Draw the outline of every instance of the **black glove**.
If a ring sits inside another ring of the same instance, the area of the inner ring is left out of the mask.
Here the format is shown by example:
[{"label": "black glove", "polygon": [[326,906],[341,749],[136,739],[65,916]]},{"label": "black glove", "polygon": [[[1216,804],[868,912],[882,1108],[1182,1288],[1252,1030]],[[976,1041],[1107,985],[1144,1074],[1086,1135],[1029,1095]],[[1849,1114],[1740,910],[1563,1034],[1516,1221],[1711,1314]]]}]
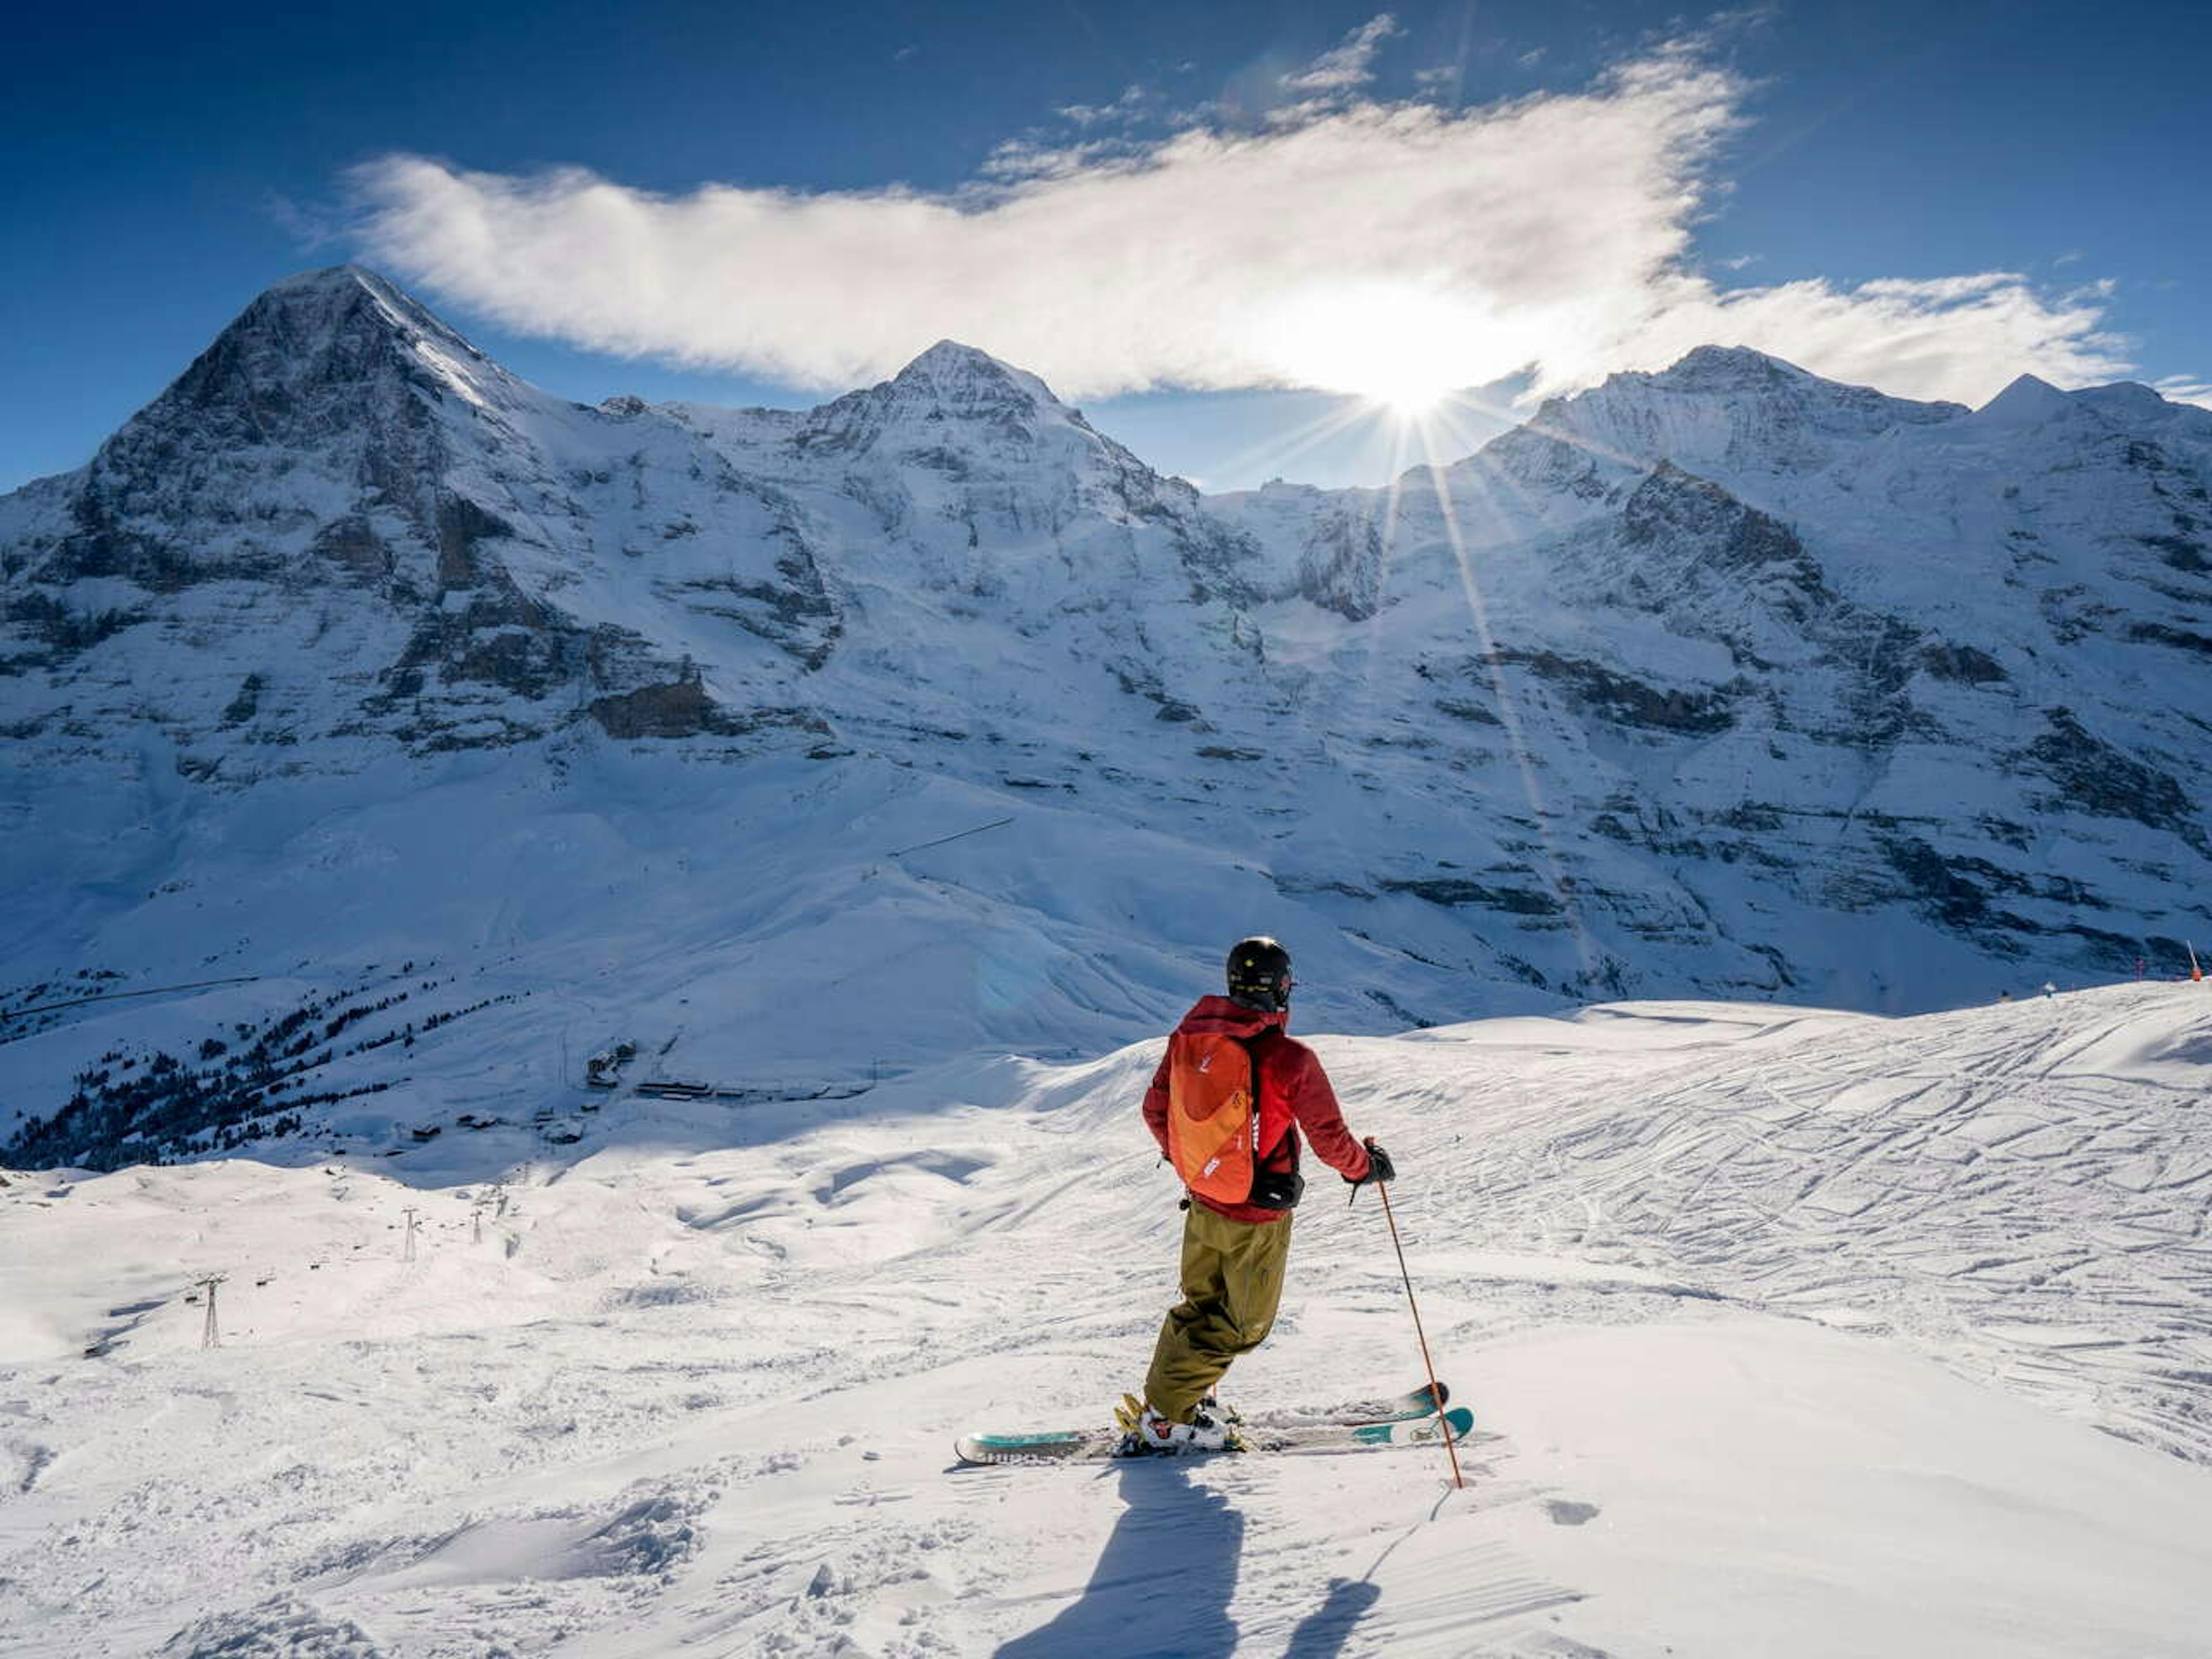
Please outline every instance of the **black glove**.
[{"label": "black glove", "polygon": [[1364,1176],[1356,1180],[1346,1177],[1354,1186],[1376,1182],[1387,1182],[1396,1178],[1395,1167],[1388,1153],[1370,1139],[1365,1144],[1370,1160],[1370,1169]]}]

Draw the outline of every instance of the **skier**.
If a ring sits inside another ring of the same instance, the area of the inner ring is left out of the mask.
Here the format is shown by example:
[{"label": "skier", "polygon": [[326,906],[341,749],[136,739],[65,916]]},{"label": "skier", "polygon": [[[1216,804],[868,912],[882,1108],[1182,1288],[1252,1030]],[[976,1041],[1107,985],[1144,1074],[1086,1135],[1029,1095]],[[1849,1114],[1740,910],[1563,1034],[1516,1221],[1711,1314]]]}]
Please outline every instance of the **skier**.
[{"label": "skier", "polygon": [[1347,1130],[1326,1074],[1313,1052],[1285,1033],[1293,981],[1289,954],[1274,939],[1255,935],[1232,946],[1226,963],[1226,995],[1201,997],[1178,1024],[1144,1099],[1144,1122],[1188,1188],[1179,1273],[1183,1298],[1164,1318],[1147,1376],[1144,1402],[1126,1395],[1118,1416],[1128,1453],[1235,1449],[1237,1418],[1214,1399],[1212,1389],[1235,1358],[1264,1341],[1277,1313],[1291,1233],[1291,1212],[1303,1192],[1297,1130],[1301,1129],[1318,1156],[1352,1185],[1394,1179],[1392,1161],[1371,1139],[1364,1146]]}]

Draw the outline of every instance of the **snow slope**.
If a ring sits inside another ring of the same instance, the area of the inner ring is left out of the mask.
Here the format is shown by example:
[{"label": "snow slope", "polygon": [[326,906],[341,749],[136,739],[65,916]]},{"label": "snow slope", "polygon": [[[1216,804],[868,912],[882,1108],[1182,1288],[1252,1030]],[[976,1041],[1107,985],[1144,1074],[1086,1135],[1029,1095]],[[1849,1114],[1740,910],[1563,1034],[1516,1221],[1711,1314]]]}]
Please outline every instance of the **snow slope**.
[{"label": "snow slope", "polygon": [[[514,1127],[289,1169],[234,1159],[96,1176],[4,1176],[0,1248],[9,1274],[0,1389],[0,1653],[643,1654],[1940,1655],[2202,1656],[2212,1608],[2212,1142],[2203,1118],[2212,1013],[2203,987],[2147,985],[1899,1020],[1765,1006],[1631,1003],[1382,1037],[1319,1037],[1353,1125],[1393,1148],[1407,1253],[1439,1362],[1482,1425],[1459,1493],[1429,1453],[1031,1470],[948,1470],[958,1429],[1091,1421],[1138,1376],[1171,1286],[1175,1195],[1134,1116],[1156,1042],[1079,1063],[974,1059],[917,1071],[856,1100],[734,1105],[607,1096],[584,1141],[550,1149]],[[1252,1407],[1332,1397],[1418,1373],[1401,1287],[1371,1194],[1348,1207],[1324,1178],[1302,1212],[1282,1322],[1231,1393]],[[204,1352],[188,1280],[220,1269],[222,1348]],[[421,1212],[416,1260],[404,1261],[406,1207]]]}]

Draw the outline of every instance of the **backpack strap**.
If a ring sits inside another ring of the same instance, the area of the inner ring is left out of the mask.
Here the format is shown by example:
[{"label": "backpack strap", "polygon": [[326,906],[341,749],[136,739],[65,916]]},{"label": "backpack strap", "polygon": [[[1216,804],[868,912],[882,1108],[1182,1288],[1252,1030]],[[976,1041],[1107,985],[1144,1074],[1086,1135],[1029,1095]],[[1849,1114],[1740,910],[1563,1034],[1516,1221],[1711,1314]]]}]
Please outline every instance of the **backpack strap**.
[{"label": "backpack strap", "polygon": [[[1254,1159],[1250,1204],[1265,1210],[1288,1211],[1296,1208],[1304,1193],[1304,1181],[1300,1170],[1300,1139],[1297,1133],[1295,1114],[1291,1114],[1274,1144],[1259,1152]],[[1252,1068],[1253,1112],[1255,1127],[1264,1117],[1262,1065],[1263,1046],[1272,1029],[1244,1042]]]},{"label": "backpack strap", "polygon": [[[1261,1044],[1280,1036],[1279,1028],[1270,1026],[1249,1039],[1237,1039],[1248,1054],[1252,1075],[1253,1111],[1256,1121],[1262,1117],[1263,1096]],[[1296,1134],[1295,1114],[1288,1116],[1275,1143],[1259,1151],[1255,1161],[1255,1179],[1259,1170],[1274,1159],[1288,1141],[1290,1152],[1288,1168],[1296,1170],[1299,1163],[1299,1146]]]}]

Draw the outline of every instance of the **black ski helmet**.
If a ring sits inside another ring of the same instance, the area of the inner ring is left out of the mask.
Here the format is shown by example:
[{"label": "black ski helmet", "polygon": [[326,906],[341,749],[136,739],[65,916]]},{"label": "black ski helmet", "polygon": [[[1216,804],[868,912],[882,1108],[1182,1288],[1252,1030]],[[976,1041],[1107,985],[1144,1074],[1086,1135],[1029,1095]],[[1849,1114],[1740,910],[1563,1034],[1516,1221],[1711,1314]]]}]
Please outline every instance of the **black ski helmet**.
[{"label": "black ski helmet", "polygon": [[1280,1012],[1287,1008],[1293,983],[1289,951],[1271,936],[1251,936],[1231,947],[1226,961],[1226,983],[1229,998],[1244,1006],[1263,1012]]}]

